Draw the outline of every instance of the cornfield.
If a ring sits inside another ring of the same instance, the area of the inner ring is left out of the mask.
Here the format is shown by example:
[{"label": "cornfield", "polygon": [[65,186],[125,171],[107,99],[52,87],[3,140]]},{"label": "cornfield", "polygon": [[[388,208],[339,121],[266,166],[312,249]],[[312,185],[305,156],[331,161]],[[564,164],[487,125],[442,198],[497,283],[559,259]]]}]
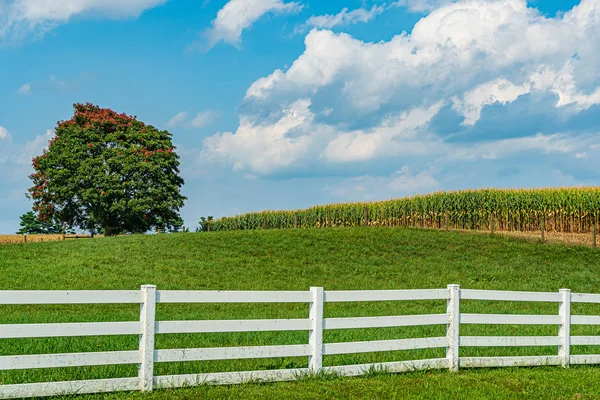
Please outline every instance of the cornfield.
[{"label": "cornfield", "polygon": [[[60,241],[70,239],[87,238],[91,238],[91,235],[71,234],[30,234],[26,235],[18,234],[12,235],[0,235],[0,245],[5,244],[15,244],[34,243],[43,242]],[[97,235],[93,237],[102,237],[102,235]]]},{"label": "cornfield", "polygon": [[291,211],[272,211],[254,212],[232,217],[224,217],[210,222],[210,231],[270,229],[366,226],[399,226],[446,229],[516,231],[520,232],[537,231],[572,233],[589,233],[597,225],[600,212],[600,187],[581,187],[577,188],[523,189],[514,190],[496,189],[469,190],[452,192],[442,192],[377,202],[332,204]]},{"label": "cornfield", "polygon": [[16,234],[14,235],[0,235],[0,244],[13,244],[24,243],[43,242],[63,240],[64,239],[62,234],[38,234],[24,235]]}]

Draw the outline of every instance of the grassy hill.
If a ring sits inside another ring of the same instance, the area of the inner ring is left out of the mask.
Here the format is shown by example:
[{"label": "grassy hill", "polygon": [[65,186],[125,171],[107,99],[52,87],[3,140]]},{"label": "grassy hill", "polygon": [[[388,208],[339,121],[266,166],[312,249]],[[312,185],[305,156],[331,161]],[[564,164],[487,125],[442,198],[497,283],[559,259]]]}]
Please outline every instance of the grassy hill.
[{"label": "grassy hill", "polygon": [[[348,228],[331,230],[239,231],[204,234],[183,234],[105,238],[90,240],[0,246],[0,289],[135,289],[145,283],[156,284],[158,289],[235,290],[306,290],[311,286],[323,286],[326,290],[438,288],[455,282],[465,288],[547,291],[569,288],[576,292],[600,293],[600,251],[590,248],[540,244],[506,237],[404,228]],[[155,393],[151,395],[131,394],[110,395],[106,398],[142,397],[147,398],[340,398],[358,397],[379,398],[401,397],[422,398],[570,398],[577,394],[596,394],[600,392],[600,367],[578,367],[568,370],[545,368],[463,371],[458,374],[442,372],[414,373],[394,376],[376,375],[364,378],[327,378],[290,383],[198,388]],[[13,323],[138,320],[139,307],[132,305],[94,305],[90,306],[0,306],[0,323]],[[307,305],[171,305],[159,305],[157,319],[307,318]],[[137,338],[128,336],[62,339],[13,339],[0,341],[0,355],[137,349]],[[307,332],[270,332],[260,334],[250,333],[162,335],[157,338],[157,348],[307,343]],[[445,312],[445,301],[419,301],[415,302],[348,303],[326,304],[325,317],[416,314]],[[300,367],[306,366],[306,358],[298,358],[157,364],[156,375]],[[88,379],[136,375],[136,366],[110,366],[68,369],[0,372],[0,383],[17,383],[49,380]],[[444,335],[444,326],[413,327],[325,331],[325,342],[340,342]],[[443,349],[424,350],[325,357],[325,366],[436,357],[443,357]],[[556,314],[556,304],[477,302],[464,301],[462,312]],[[464,335],[557,335],[557,326],[487,326],[473,325],[461,328]],[[556,347],[535,348],[462,348],[461,356],[556,354]],[[595,327],[573,326],[572,335],[598,335]],[[578,305],[572,312],[600,315],[600,307]],[[600,353],[600,347],[573,347],[572,354]]]}]

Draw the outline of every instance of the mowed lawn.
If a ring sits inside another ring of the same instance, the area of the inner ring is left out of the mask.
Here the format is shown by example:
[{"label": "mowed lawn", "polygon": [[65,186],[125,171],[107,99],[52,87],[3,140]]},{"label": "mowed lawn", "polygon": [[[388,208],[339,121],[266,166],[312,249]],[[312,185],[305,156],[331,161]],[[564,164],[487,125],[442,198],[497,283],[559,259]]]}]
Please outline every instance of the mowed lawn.
[{"label": "mowed lawn", "polygon": [[[156,284],[158,289],[217,290],[307,290],[311,286],[323,286],[325,290],[442,288],[454,282],[464,288],[509,290],[552,291],[567,287],[576,292],[600,293],[600,251],[592,248],[534,243],[507,237],[415,229],[366,228],[338,229],[248,231],[123,237],[0,246],[0,289],[136,289],[143,284]],[[87,396],[105,398],[417,398],[600,398],[600,367],[573,367],[567,371],[557,367],[461,370],[458,374],[439,371],[394,375],[376,374],[361,378],[326,377],[305,379],[297,382],[167,390],[151,394],[129,393]],[[139,319],[138,305],[76,305],[72,306],[0,306],[0,323],[70,322],[83,321],[129,321]],[[160,304],[157,311],[158,320],[215,319],[308,318],[308,304],[242,304],[178,305]],[[138,339],[133,336],[29,339],[1,339],[0,355],[127,350],[137,349]],[[286,332],[157,335],[156,348],[171,348],[293,344],[307,343],[308,333]],[[307,357],[156,364],[156,375],[306,367]],[[0,372],[0,384],[136,376],[136,365]],[[445,313],[445,301],[418,301],[410,302],[335,303],[325,305],[325,317]],[[325,342],[376,340],[445,335],[445,326],[410,327],[325,331]],[[462,301],[461,312],[488,313],[557,314],[557,304],[538,303]],[[443,357],[444,349],[423,350],[324,357],[325,366]],[[462,325],[461,335],[557,335],[557,326],[526,326]],[[536,355],[556,355],[556,347],[522,348],[461,348],[461,356]],[[574,304],[572,313],[600,315],[600,305]],[[600,335],[598,326],[573,326],[572,335]],[[600,346],[573,346],[572,354],[600,353]]]}]

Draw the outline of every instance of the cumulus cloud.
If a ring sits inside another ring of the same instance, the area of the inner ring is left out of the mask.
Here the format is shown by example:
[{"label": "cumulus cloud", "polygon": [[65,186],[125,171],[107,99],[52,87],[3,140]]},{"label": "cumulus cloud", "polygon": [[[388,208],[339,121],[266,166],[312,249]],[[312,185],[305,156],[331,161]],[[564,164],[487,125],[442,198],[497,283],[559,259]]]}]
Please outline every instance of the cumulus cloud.
[{"label": "cumulus cloud", "polygon": [[125,1],[117,0],[55,0],[51,1],[43,0],[6,0],[0,6],[0,40],[13,39],[22,39],[29,36],[39,37],[52,28],[60,24],[66,23],[74,17],[81,16],[99,16],[116,19],[137,17],[145,10],[163,4],[168,0],[129,0]]},{"label": "cumulus cloud", "polygon": [[[442,104],[438,103],[426,109],[417,108],[397,115],[388,116],[381,124],[368,130],[359,130],[351,132],[338,132],[325,148],[323,154],[328,161],[339,162],[364,161],[372,159],[378,156],[409,154],[418,154],[427,151],[427,147],[425,139],[427,125],[431,119],[439,110]],[[435,139],[430,142],[435,144]]]},{"label": "cumulus cloud", "polygon": [[235,170],[247,170],[263,174],[269,174],[280,168],[289,166],[307,154],[313,137],[310,132],[302,131],[303,127],[309,126],[314,117],[310,110],[310,100],[301,99],[288,106],[281,114],[273,117],[274,121],[262,123],[251,117],[242,116],[239,126],[235,133],[231,132],[219,133],[204,140],[204,157],[216,159],[223,159],[233,163]]},{"label": "cumulus cloud", "polygon": [[185,127],[200,128],[211,125],[213,123],[221,116],[220,112],[212,110],[208,110],[199,112],[193,115],[185,111],[180,112],[175,115],[171,118],[167,124],[167,126],[171,128],[181,126]]},{"label": "cumulus cloud", "polygon": [[370,10],[361,8],[350,11],[346,8],[342,9],[338,14],[332,15],[331,14],[312,16],[307,20],[302,28],[311,28],[313,27],[330,29],[337,26],[344,26],[368,22],[384,11],[385,7],[381,5],[379,6],[374,5]]},{"label": "cumulus cloud", "polygon": [[[600,41],[600,0],[584,0],[568,12],[548,19],[524,0],[463,0],[456,2],[445,2],[416,23],[410,34],[400,33],[389,41],[365,42],[344,33],[335,33],[327,29],[312,29],[305,38],[305,51],[287,68],[278,69],[252,83],[246,92],[238,129],[234,132],[216,134],[205,142],[204,155],[254,173],[267,174],[320,161],[329,164],[356,163],[415,156],[441,157],[450,152],[487,159],[506,156],[512,148],[545,154],[575,151],[568,141],[584,139],[568,133],[559,136],[539,135],[534,129],[520,135],[525,137],[507,141],[491,141],[484,129],[470,136],[470,143],[459,144],[435,131],[431,125],[442,109],[462,116],[463,129],[476,129],[485,108],[494,105],[507,105],[526,95],[556,99],[554,108],[565,115],[588,110],[600,103],[600,60],[597,56],[597,45]],[[300,109],[291,127],[283,123],[289,120],[291,103]],[[254,148],[252,141],[260,144]]]},{"label": "cumulus cloud", "polygon": [[303,7],[300,3],[294,2],[285,2],[282,0],[230,0],[224,7],[219,10],[216,17],[212,22],[212,27],[205,32],[208,42],[206,47],[209,49],[221,41],[236,46],[240,45],[242,32],[253,25],[259,19],[267,14],[286,14],[299,12]]},{"label": "cumulus cloud", "polygon": [[473,125],[479,120],[481,112],[484,106],[493,104],[497,102],[501,104],[505,104],[513,101],[523,94],[529,93],[531,85],[527,84],[520,85],[516,85],[502,78],[480,85],[474,89],[464,94],[462,101],[455,98],[453,108],[465,117],[463,125]]}]

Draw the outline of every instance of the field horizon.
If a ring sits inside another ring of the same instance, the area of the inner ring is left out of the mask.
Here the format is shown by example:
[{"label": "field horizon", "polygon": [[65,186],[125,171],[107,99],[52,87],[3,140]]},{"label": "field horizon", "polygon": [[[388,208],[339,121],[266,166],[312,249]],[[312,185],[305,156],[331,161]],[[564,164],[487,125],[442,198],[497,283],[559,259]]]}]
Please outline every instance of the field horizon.
[{"label": "field horizon", "polygon": [[[321,286],[328,290],[445,288],[449,284],[460,284],[462,288],[555,292],[564,287],[580,293],[599,293],[600,252],[588,247],[545,244],[502,236],[410,228],[342,228],[169,234],[165,235],[138,235],[81,240],[0,246],[0,290],[66,290],[138,289],[142,284],[155,284],[159,289],[186,290],[307,290],[311,286]],[[600,390],[590,381],[583,391],[579,376],[600,377],[600,367],[576,367],[566,372],[560,368],[543,367],[539,369],[462,370],[457,374],[438,372],[393,375],[377,374],[363,378],[325,377],[290,383],[264,384],[246,384],[235,387],[208,387],[161,391],[152,394],[126,393],[90,396],[94,398],[191,398],[195,396],[210,398],[265,398],[279,393],[281,398],[295,398],[297,388],[316,395],[319,387],[329,387],[323,398],[350,398],[349,388],[372,398],[384,398],[383,386],[390,385],[410,397],[425,398],[434,383],[449,388],[448,395],[439,393],[440,397],[481,396],[506,383],[496,398],[538,398],[528,392],[543,387],[553,390],[558,398],[569,398],[578,393],[590,395]],[[89,321],[130,321],[139,319],[139,307],[91,305],[87,306],[1,306],[0,323],[84,322]],[[157,311],[158,320],[216,319],[306,318],[309,312],[305,305],[278,307],[251,305],[200,305],[163,305]],[[26,339],[5,339],[0,344],[0,355],[123,350],[137,349],[136,336],[109,337]],[[157,339],[157,348],[176,348],[307,343],[307,332],[163,335]],[[5,371],[0,373],[0,384],[135,376],[135,365],[39,370]],[[279,359],[170,363],[157,364],[157,374],[174,374],[306,367],[306,357],[290,357]],[[445,300],[408,302],[344,303],[326,305],[326,317],[419,314],[445,312]],[[327,331],[325,337],[326,342],[377,340],[444,335],[445,326],[386,328]],[[341,365],[445,357],[443,348],[331,356],[325,356],[324,365]],[[555,304],[480,302],[464,301],[464,312],[487,313],[556,314]],[[474,325],[465,327],[465,335],[557,335],[556,326],[505,326]],[[466,348],[460,352],[464,356],[556,355],[556,347],[529,348]],[[572,354],[599,353],[599,346],[573,346]],[[593,326],[577,326],[574,335],[597,334]],[[460,381],[479,382],[468,387],[449,390]],[[582,313],[598,313],[597,306],[579,308]],[[398,381],[410,387],[399,390]]]}]

